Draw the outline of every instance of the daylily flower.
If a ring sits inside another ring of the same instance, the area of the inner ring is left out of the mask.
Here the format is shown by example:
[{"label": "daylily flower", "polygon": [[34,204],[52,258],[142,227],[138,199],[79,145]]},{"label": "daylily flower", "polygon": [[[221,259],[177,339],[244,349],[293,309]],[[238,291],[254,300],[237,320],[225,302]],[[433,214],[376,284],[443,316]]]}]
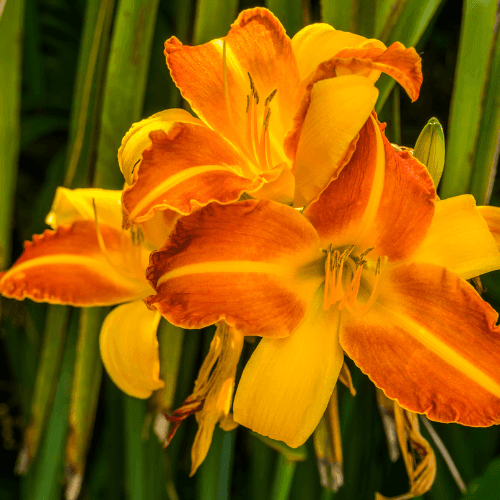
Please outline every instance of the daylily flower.
[{"label": "daylily flower", "polygon": [[373,115],[365,123],[351,160],[336,179],[302,212],[270,200],[245,200],[226,205],[213,203],[179,220],[163,249],[152,254],[147,276],[157,293],[145,300],[172,323],[185,328],[201,328],[222,320],[240,334],[263,337],[244,369],[236,391],[233,420],[260,433],[295,447],[301,445],[318,425],[334,389],[346,353],[373,382],[406,410],[427,415],[432,420],[484,427],[500,422],[500,338],[496,313],[466,280],[500,267],[500,252],[471,195],[437,201],[434,185],[425,167],[405,151],[394,151]]},{"label": "daylily flower", "polygon": [[238,200],[242,196],[268,199],[301,207],[310,202],[340,173],[354,152],[360,131],[373,109],[379,93],[374,84],[382,72],[389,74],[403,86],[413,101],[417,98],[422,80],[420,57],[413,49],[396,42],[388,48],[380,41],[337,30],[326,24],[314,24],[303,29],[290,40],[279,21],[267,9],[255,8],[241,12],[227,36],[199,46],[184,46],[175,36],[165,42],[166,60],[174,81],[200,119],[181,109],[169,109],[133,125],[124,138],[119,153],[119,163],[128,185],[123,194],[123,206],[126,224],[144,222],[158,210],[171,209],[184,216],[214,201],[225,204]]},{"label": "daylily flower", "polygon": [[[46,222],[52,227],[41,235],[35,235],[32,242],[26,242],[23,253],[10,269],[0,274],[0,292],[3,296],[21,300],[27,298],[40,302],[78,306],[100,306],[122,304],[108,314],[102,326],[100,341],[102,358],[108,373],[116,384],[127,394],[141,398],[149,397],[154,390],[161,388],[165,384],[159,378],[159,359],[156,332],[161,315],[147,309],[141,300],[151,294],[152,290],[144,275],[150,252],[159,247],[169,233],[172,221],[166,218],[172,214],[166,212],[140,226],[135,226],[129,231],[122,230],[121,192],[98,189],[72,189],[58,188],[52,208]],[[135,369],[132,374],[129,370],[129,364],[134,364]],[[120,349],[120,357],[114,356]]]}]

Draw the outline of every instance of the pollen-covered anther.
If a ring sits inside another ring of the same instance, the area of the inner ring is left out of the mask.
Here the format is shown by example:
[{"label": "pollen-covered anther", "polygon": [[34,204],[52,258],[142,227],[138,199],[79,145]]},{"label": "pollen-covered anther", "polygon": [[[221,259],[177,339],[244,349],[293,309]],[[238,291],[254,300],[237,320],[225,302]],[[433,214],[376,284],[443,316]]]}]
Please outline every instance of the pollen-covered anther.
[{"label": "pollen-covered anther", "polygon": [[[373,306],[378,296],[379,286],[387,258],[378,257],[376,264],[365,258],[374,248],[369,248],[357,256],[354,254],[355,246],[351,245],[341,252],[330,245],[326,252],[327,256],[325,262],[325,279],[323,301],[323,307],[326,311],[333,305],[338,303],[339,311],[345,308],[352,314],[356,316],[361,316],[367,313]],[[374,266],[374,280],[363,279],[363,289],[371,285],[371,292],[365,304],[360,305],[357,299],[360,291],[364,271],[370,273]]]}]

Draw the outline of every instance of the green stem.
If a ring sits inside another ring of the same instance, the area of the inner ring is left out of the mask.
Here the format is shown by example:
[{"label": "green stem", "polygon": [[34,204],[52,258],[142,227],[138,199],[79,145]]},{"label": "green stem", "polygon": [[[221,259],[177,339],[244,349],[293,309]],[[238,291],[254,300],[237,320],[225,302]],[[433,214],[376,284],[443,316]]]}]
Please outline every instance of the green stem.
[{"label": "green stem", "polygon": [[287,500],[289,497],[297,463],[287,460],[285,456],[279,454],[277,462],[271,496],[271,500]]}]

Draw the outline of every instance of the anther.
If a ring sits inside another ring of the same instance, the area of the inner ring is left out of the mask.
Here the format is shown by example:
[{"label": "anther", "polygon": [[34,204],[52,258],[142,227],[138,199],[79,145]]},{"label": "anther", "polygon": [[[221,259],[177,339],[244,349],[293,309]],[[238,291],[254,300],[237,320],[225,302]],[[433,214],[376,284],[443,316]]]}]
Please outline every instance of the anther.
[{"label": "anther", "polygon": [[364,259],[368,254],[369,253],[375,248],[373,247],[371,247],[369,248],[362,253],[359,257],[359,259],[360,261]]},{"label": "anther", "polygon": [[264,120],[264,129],[267,130],[270,118],[271,113],[271,109],[269,108],[267,112],[266,116]]},{"label": "anther", "polygon": [[246,111],[244,112],[248,113],[249,109],[250,101],[250,96],[248,95],[246,96],[247,98]]},{"label": "anther", "polygon": [[277,93],[277,89],[274,89],[271,93],[266,99],[265,102],[265,106],[269,105],[269,104],[276,94]]}]

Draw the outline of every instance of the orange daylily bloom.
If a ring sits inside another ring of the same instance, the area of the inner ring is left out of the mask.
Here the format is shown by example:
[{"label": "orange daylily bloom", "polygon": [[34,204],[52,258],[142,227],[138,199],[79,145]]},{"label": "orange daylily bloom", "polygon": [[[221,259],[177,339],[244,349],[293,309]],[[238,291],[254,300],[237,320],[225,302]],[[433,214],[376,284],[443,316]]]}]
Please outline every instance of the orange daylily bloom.
[{"label": "orange daylily bloom", "polygon": [[303,29],[291,40],[279,22],[267,9],[255,8],[241,12],[227,36],[199,46],[184,46],[175,36],[165,42],[165,54],[172,78],[200,119],[181,109],[168,110],[135,124],[124,137],[119,153],[119,163],[128,185],[122,194],[126,225],[147,220],[158,210],[170,209],[184,215],[213,201],[225,204],[238,200],[245,193],[255,198],[266,198],[300,207],[312,201],[332,179],[337,177],[352,155],[361,129],[373,109],[379,93],[374,84],[382,72],[389,74],[403,86],[413,101],[417,98],[422,79],[420,58],[414,49],[395,42],[388,48],[379,41],[336,30],[325,24],[314,24]]},{"label": "orange daylily bloom", "polygon": [[[124,303],[109,313],[103,324],[100,339],[103,362],[113,381],[127,394],[142,398],[149,397],[153,390],[163,387],[164,383],[159,378],[159,359],[156,332],[161,315],[147,309],[141,300],[151,294],[152,290],[144,275],[150,252],[160,246],[170,232],[172,221],[167,220],[168,212],[128,231],[122,231],[121,192],[98,189],[72,189],[58,188],[51,212],[46,221],[53,228],[40,235],[35,235],[32,242],[26,242],[23,253],[10,269],[0,274],[0,292],[3,296],[20,300],[27,298],[40,302],[78,306],[104,306]],[[126,346],[125,350],[119,348],[120,343]],[[120,357],[114,356],[120,350]]]},{"label": "orange daylily bloom", "polygon": [[180,220],[165,246],[152,254],[147,276],[157,292],[145,301],[174,324],[185,328],[201,328],[221,320],[242,335],[264,336],[243,371],[234,400],[234,420],[264,435],[281,440],[294,447],[301,445],[315,429],[330,399],[346,354],[392,399],[411,412],[427,414],[431,420],[483,427],[500,422],[500,331],[495,325],[498,315],[466,280],[500,267],[500,253],[488,226],[476,207],[472,196],[466,195],[439,201],[427,169],[407,152],[393,150],[375,117],[371,116],[363,127],[353,156],[337,178],[302,212],[270,200],[245,200],[226,205],[213,203]]}]

